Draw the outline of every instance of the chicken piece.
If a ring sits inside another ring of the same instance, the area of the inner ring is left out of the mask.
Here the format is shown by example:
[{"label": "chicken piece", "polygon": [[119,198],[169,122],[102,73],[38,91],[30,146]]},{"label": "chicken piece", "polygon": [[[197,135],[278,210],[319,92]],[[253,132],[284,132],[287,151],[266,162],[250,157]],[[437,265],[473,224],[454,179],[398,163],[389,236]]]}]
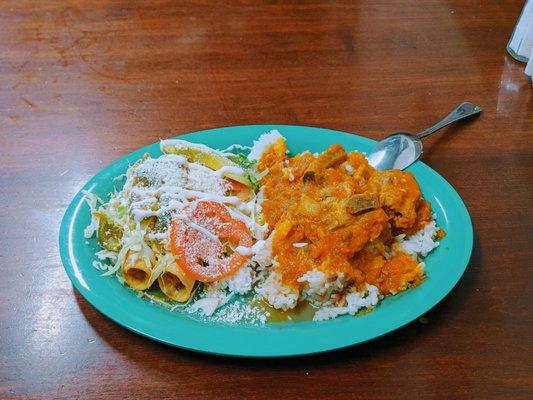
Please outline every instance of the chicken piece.
[{"label": "chicken piece", "polygon": [[372,285],[379,286],[381,273],[382,269],[386,262],[385,258],[381,254],[377,252],[370,246],[366,246],[364,249],[355,255],[352,261],[354,268],[362,273],[363,278],[360,283],[367,282]]},{"label": "chicken piece", "polygon": [[257,171],[261,172],[268,168],[270,168],[277,163],[287,158],[287,148],[285,140],[280,138],[275,142],[262,154],[260,159],[257,165]]},{"label": "chicken piece", "polygon": [[359,187],[360,187],[362,191],[366,190],[367,183],[370,178],[376,173],[375,169],[368,164],[368,160],[366,158],[363,154],[352,151],[347,156],[347,164],[354,170],[351,174],[353,182]]},{"label": "chicken piece", "polygon": [[337,200],[333,198],[329,198],[322,202],[325,206],[326,213],[323,213],[321,221],[330,231],[346,225],[352,221],[353,217],[347,212],[346,207],[344,202]]},{"label": "chicken piece", "polygon": [[411,235],[415,233],[421,229],[429,223],[432,219],[432,213],[431,204],[427,201],[422,199],[417,210],[417,214],[415,223],[411,228],[405,231],[406,234]]},{"label": "chicken piece", "polygon": [[349,239],[345,241],[352,254],[353,254],[361,250],[369,242],[374,240],[379,237],[382,232],[388,225],[388,217],[382,209],[377,209],[353,218],[353,220],[347,227],[341,228],[349,233]]},{"label": "chicken piece", "polygon": [[347,211],[351,214],[356,215],[364,213],[379,207],[379,201],[376,195],[372,193],[367,192],[363,193],[354,195],[347,200],[346,207]]},{"label": "chicken piece", "polygon": [[310,164],[314,161],[315,157],[309,152],[304,152],[290,159],[289,160],[289,165],[291,168],[294,176],[296,180],[302,179],[305,183],[303,176],[305,172],[308,168]]},{"label": "chicken piece", "polygon": [[411,173],[398,170],[389,170],[385,171],[381,171],[372,176],[369,183],[373,191],[379,192],[379,201],[380,205],[387,213],[392,222],[394,227],[402,229],[409,229],[415,224],[417,217],[417,212],[421,199],[421,193],[418,185],[414,177]]},{"label": "chicken piece", "polygon": [[317,219],[320,214],[322,210],[321,202],[317,201],[310,196],[304,193],[302,195],[298,204],[298,210],[297,208],[299,214],[309,218]]},{"label": "chicken piece", "polygon": [[379,288],[381,293],[385,295],[390,294],[395,294],[405,289],[410,285],[418,285],[424,278],[424,271],[422,265],[406,253],[399,253],[385,263],[381,271]]},{"label": "chicken piece", "polygon": [[342,146],[338,144],[334,144],[324,152],[317,157],[309,166],[306,172],[313,171],[319,171],[324,169],[333,167],[345,161],[347,157],[346,153]]}]

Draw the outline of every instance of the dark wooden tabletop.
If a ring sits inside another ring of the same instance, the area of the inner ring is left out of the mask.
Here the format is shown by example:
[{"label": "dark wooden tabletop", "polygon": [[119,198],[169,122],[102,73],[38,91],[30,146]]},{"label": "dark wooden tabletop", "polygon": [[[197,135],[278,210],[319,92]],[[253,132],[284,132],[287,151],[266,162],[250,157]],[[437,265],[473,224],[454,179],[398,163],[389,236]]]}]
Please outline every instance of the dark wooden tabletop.
[{"label": "dark wooden tabletop", "polygon": [[[523,73],[524,65],[513,60],[504,50],[523,4],[519,1],[341,1],[333,2],[113,1],[4,1],[0,3],[0,398],[109,399],[277,398],[522,399],[533,396],[531,249],[533,189],[532,85]],[[227,358],[198,354],[161,345],[122,328],[101,315],[74,290],[61,265],[57,240],[59,225],[67,205],[86,180],[114,159],[160,138],[206,128],[238,124],[277,123],[316,125],[378,138],[396,130],[415,131],[427,127],[464,99],[483,106],[482,116],[427,139],[424,160],[454,185],[469,208],[475,229],[475,244],[469,268],[453,292],[424,318],[378,340],[337,352],[304,358],[260,360]]]}]

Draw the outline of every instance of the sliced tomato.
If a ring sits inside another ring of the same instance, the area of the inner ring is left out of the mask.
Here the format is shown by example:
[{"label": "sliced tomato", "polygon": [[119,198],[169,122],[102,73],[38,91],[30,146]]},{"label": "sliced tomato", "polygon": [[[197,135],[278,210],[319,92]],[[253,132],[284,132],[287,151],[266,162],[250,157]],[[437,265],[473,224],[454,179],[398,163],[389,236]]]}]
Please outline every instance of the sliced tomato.
[{"label": "sliced tomato", "polygon": [[[249,247],[253,244],[252,236],[246,225],[241,221],[232,218],[225,206],[219,203],[210,201],[199,201],[193,210],[188,210],[190,222],[181,220],[174,220],[171,225],[170,232],[170,247],[178,265],[187,276],[202,282],[213,282],[230,276],[237,272],[247,261],[248,257],[232,251],[230,247],[243,246]],[[202,231],[203,229],[218,237],[219,241]]]},{"label": "sliced tomato", "polygon": [[247,186],[240,182],[238,182],[232,179],[226,179],[230,184],[231,185],[230,194],[236,196],[240,199],[244,201],[246,201],[250,200],[253,195],[253,192],[251,188]]}]

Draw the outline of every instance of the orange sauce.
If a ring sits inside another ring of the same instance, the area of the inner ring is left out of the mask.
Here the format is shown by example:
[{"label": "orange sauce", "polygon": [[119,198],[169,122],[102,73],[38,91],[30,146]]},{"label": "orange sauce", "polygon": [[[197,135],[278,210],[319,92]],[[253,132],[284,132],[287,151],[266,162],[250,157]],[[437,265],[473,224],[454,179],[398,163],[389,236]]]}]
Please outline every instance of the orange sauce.
[{"label": "orange sauce", "polygon": [[276,230],[273,240],[273,251],[278,260],[277,268],[284,284],[299,289],[297,279],[308,271],[316,268],[334,280],[339,272],[359,286],[369,283],[377,286],[383,294],[395,293],[405,289],[409,285],[417,285],[424,277],[423,271],[418,262],[410,256],[400,252],[390,259],[386,257],[392,250],[393,236],[403,233],[410,234],[425,226],[431,219],[431,204],[423,199],[418,185],[412,173],[397,170],[377,171],[370,166],[362,154],[354,152],[346,153],[341,145],[332,145],[328,150],[317,156],[307,152],[291,157],[286,156],[286,147],[277,142],[259,161],[259,170],[269,168],[268,174],[262,179],[266,199],[262,204],[264,216],[270,227]]},{"label": "orange sauce", "polygon": [[299,321],[312,320],[315,313],[315,308],[310,305],[309,302],[305,301],[300,302],[292,309],[285,311],[277,309],[273,307],[269,304],[262,300],[258,300],[253,303],[253,306],[261,309],[268,312],[268,316],[267,320],[271,323],[276,323],[290,321]]}]

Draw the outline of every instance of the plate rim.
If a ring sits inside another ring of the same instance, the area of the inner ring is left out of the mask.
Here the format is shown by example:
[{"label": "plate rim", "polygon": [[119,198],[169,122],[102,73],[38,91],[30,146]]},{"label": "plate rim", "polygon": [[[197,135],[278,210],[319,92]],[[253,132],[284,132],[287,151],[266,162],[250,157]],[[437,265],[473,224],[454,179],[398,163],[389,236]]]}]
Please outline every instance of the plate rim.
[{"label": "plate rim", "polygon": [[[89,304],[112,321],[125,328],[143,336],[164,344],[188,350],[215,355],[252,358],[263,358],[290,357],[317,354],[341,349],[364,343],[391,333],[407,325],[432,309],[452,292],[464,274],[469,265],[473,248],[474,235],[472,221],[465,204],[453,185],[431,167],[419,160],[414,164],[424,171],[437,175],[447,186],[447,190],[455,199],[463,218],[466,251],[462,255],[461,260],[462,268],[451,285],[440,293],[436,298],[421,311],[405,317],[401,322],[396,324],[380,333],[362,339],[344,343],[340,345],[333,344],[329,346],[323,344],[314,349],[303,348],[290,351],[266,352],[225,350],[216,346],[203,346],[179,343],[175,341],[162,338],[131,323],[126,322],[101,304],[98,298],[82,283],[83,277],[76,273],[73,263],[76,263],[71,246],[70,235],[79,209],[84,203],[82,191],[95,185],[103,173],[116,164],[123,162],[133,155],[158,142],[154,142],[136,149],[116,159],[105,166],[89,179],[75,195],[67,207],[62,219],[59,232],[59,249],[63,268],[76,289]],[[360,141],[365,142],[370,145],[376,141],[357,134],[333,129],[307,125],[267,124],[247,124],[243,125],[231,125],[206,129],[197,131],[186,132],[170,138],[180,138],[192,134],[206,134],[223,130],[236,130],[246,128],[260,128],[264,131],[271,129],[277,129],[281,131],[285,128],[309,129],[332,132],[336,134],[354,136]],[[208,331],[212,328],[219,329],[233,327],[230,325],[210,325],[200,322],[194,321]],[[260,328],[237,326],[241,329],[250,329],[258,334],[258,329],[264,332],[273,332],[273,327],[258,327]],[[332,324],[340,318],[328,321],[313,322],[314,327],[326,324]],[[297,325],[303,323],[299,322],[293,327],[297,329]]]}]

